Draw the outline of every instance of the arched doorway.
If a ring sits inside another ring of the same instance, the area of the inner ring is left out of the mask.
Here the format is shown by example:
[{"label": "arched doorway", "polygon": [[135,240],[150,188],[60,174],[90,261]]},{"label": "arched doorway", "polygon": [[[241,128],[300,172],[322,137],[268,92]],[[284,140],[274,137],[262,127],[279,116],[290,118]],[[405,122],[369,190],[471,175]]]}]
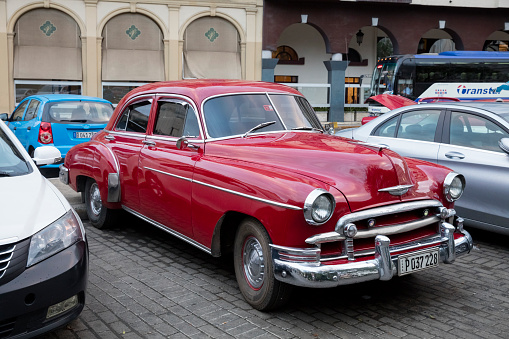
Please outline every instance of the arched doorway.
[{"label": "arched doorway", "polygon": [[496,31],[494,32],[488,36],[484,44],[483,49],[485,51],[494,51],[507,52],[509,49],[509,33],[502,31]]},{"label": "arched doorway", "polygon": [[422,36],[417,49],[417,53],[440,53],[446,51],[456,51],[456,44],[452,37],[449,33],[444,30],[438,29],[431,29]]},{"label": "arched doorway", "polygon": [[82,94],[82,69],[81,32],[79,26],[73,18],[59,10],[41,8],[32,10],[22,15],[17,21],[14,28],[14,68],[13,72],[16,98],[16,104],[29,95],[36,94],[63,93]]},{"label": "arched doorway", "polygon": [[164,71],[164,51],[163,34],[159,26],[151,19],[143,14],[135,13],[125,13],[116,16],[109,20],[104,27],[102,34],[102,73],[103,97],[115,104],[130,90],[144,83],[165,80]]},{"label": "arched doorway", "polygon": [[183,52],[184,56],[183,75],[184,78],[211,78],[242,79],[240,38],[237,30],[233,24],[223,18],[215,17],[202,17],[192,22],[185,30]]}]

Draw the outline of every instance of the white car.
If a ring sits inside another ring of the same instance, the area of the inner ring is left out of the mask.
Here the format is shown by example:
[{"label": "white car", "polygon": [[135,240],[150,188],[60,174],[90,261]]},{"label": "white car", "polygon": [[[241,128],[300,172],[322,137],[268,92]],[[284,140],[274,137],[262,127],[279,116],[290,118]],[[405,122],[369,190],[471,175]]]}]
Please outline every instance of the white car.
[{"label": "white car", "polygon": [[42,176],[37,167],[59,162],[61,155],[56,147],[46,146],[36,149],[32,160],[7,126],[0,120],[0,337],[29,338],[50,331],[66,324],[77,317],[81,312],[84,306],[88,274],[88,247],[82,222],[65,198],[47,179]]}]

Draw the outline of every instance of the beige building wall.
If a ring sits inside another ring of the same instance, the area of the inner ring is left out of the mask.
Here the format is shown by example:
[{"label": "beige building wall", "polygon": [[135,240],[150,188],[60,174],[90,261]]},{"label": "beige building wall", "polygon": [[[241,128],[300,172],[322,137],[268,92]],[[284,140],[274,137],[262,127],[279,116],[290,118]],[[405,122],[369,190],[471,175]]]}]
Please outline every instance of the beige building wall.
[{"label": "beige building wall", "polygon": [[72,17],[81,29],[83,78],[82,83],[82,95],[102,97],[102,74],[101,70],[102,50],[102,31],[108,21],[119,14],[128,13],[137,13],[142,14],[153,20],[162,31],[164,47],[164,80],[182,80],[183,58],[183,39],[186,27],[199,18],[207,16],[219,17],[228,21],[238,30],[241,44],[241,57],[242,79],[249,80],[261,80],[261,59],[263,8],[263,0],[234,0],[210,1],[198,0],[192,1],[150,0],[0,0],[0,113],[13,111],[15,104],[13,69],[14,59],[14,28],[17,21],[21,16],[31,10],[41,8],[57,9]]}]

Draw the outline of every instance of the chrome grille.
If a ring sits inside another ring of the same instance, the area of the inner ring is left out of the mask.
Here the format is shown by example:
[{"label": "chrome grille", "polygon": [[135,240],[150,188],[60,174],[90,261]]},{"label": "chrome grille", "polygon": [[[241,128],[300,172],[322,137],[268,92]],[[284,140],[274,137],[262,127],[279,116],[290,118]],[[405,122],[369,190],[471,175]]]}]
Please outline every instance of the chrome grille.
[{"label": "chrome grille", "polygon": [[3,245],[1,246],[0,247],[0,279],[3,277],[8,267],[13,256],[14,251],[16,247],[16,245]]}]

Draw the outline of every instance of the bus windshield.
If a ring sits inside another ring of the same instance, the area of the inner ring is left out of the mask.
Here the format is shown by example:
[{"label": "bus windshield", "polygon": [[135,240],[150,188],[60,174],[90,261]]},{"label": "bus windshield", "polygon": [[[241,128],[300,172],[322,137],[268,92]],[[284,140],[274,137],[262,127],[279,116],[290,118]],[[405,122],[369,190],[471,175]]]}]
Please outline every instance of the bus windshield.
[{"label": "bus windshield", "polygon": [[371,95],[383,94],[384,93],[391,92],[393,87],[394,81],[394,71],[396,67],[396,62],[392,61],[388,61],[378,65],[374,72],[372,79],[371,90]]}]

